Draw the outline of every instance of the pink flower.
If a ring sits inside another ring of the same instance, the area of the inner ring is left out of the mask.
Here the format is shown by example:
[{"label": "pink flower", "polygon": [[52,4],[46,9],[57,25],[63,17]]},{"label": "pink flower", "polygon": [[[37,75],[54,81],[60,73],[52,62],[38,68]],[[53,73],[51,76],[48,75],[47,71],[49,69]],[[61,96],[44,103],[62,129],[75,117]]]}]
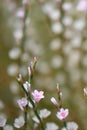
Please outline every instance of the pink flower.
[{"label": "pink flower", "polygon": [[22,98],[22,99],[17,100],[17,102],[21,110],[25,110],[24,109],[27,104],[27,99],[26,98]]},{"label": "pink flower", "polygon": [[44,92],[42,91],[33,90],[35,91],[31,93],[33,94],[32,95],[34,99],[37,103],[43,98],[44,98],[44,94],[43,96]]},{"label": "pink flower", "polygon": [[57,117],[57,118],[61,120],[65,119],[68,115],[69,114],[69,110],[67,109],[64,110],[64,108],[61,108],[59,112],[58,111],[56,115]]}]

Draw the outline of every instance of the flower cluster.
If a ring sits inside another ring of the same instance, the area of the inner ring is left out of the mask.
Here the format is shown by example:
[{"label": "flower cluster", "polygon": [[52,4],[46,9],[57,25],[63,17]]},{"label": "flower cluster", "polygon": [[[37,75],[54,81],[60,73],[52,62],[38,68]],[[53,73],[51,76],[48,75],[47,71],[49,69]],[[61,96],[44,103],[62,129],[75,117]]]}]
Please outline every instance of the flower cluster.
[{"label": "flower cluster", "polygon": [[[27,125],[26,123],[28,119],[27,120],[28,109],[32,109],[35,115],[35,116],[36,117],[32,116],[32,120],[36,121],[36,119],[38,123],[39,121],[41,124],[42,129],[44,128],[42,122],[42,120],[45,116],[45,118],[49,116],[49,111],[47,110],[42,111],[38,112],[37,110],[37,106],[40,101],[40,100],[44,98],[44,92],[42,91],[36,90],[32,91],[31,86],[32,86],[32,82],[35,69],[36,63],[37,63],[37,59],[38,58],[34,57],[28,68],[28,81],[23,82],[22,77],[20,74],[18,78],[18,83],[20,84],[25,94],[25,97],[21,97],[23,98],[17,100],[18,105],[20,109],[24,112],[25,116],[25,121],[24,118],[21,116],[15,119],[14,125],[16,128],[20,128],[24,126],[27,128],[28,123]],[[44,112],[45,114],[45,115],[43,114]],[[22,83],[21,81],[22,79]]]},{"label": "flower cluster", "polygon": [[[28,123],[28,109],[29,109],[33,110],[34,114],[34,115],[31,116],[32,120],[38,125],[34,126],[34,127],[38,129],[39,127],[39,123],[42,130],[56,130],[60,127],[58,126],[53,122],[46,123],[46,126],[44,126],[44,124],[43,120],[48,117],[51,113],[50,111],[45,108],[46,109],[38,110],[37,106],[41,99],[45,98],[44,93],[43,91],[39,91],[35,89],[35,90],[32,91],[32,84],[33,76],[34,74],[37,61],[37,59],[38,58],[34,57],[28,68],[28,81],[23,82],[23,79],[21,75],[19,75],[18,80],[18,81],[22,88],[25,94],[25,97],[21,97],[23,98],[17,100],[18,105],[22,111],[23,112],[24,112],[25,117],[21,116],[19,116],[19,117],[15,119],[14,123],[14,127],[19,128],[23,127],[24,125],[25,130],[26,130],[28,126],[29,128]],[[66,118],[68,117],[69,113],[69,109],[64,109],[62,105],[62,93],[60,89],[59,84],[57,84],[56,90],[58,97],[58,103],[57,100],[53,97],[52,96],[51,101],[57,109],[56,117],[61,121],[63,121],[63,125],[64,124],[62,128],[60,129],[63,130],[72,130],[70,129],[77,130],[78,128],[78,127],[77,123],[73,122],[66,122]],[[86,93],[86,91],[84,88],[84,92]],[[51,129],[49,125],[53,126],[51,127]],[[30,112],[29,114],[31,114]]]},{"label": "flower cluster", "polygon": [[[15,128],[19,128],[17,129],[24,127],[25,130],[30,129],[29,123],[30,125],[30,120],[32,119],[34,123],[32,127],[32,129],[37,130],[35,129],[48,130],[59,130],[57,129],[61,128],[61,130],[72,130],[70,129],[77,130],[78,128],[78,127],[77,123],[73,122],[66,122],[66,118],[68,117],[69,113],[69,109],[64,109],[62,105],[62,93],[60,89],[59,84],[57,84],[56,90],[58,97],[58,103],[57,100],[53,97],[52,96],[51,101],[57,109],[56,117],[61,121],[63,122],[63,126],[62,128],[57,125],[53,122],[44,123],[44,119],[51,115],[50,114],[52,112],[45,108],[40,110],[38,109],[38,105],[41,99],[45,98],[44,93],[43,91],[36,90],[36,89],[32,91],[32,83],[33,77],[35,70],[36,63],[37,61],[35,56],[32,61],[32,64],[27,68],[30,68],[28,72],[28,81],[23,81],[22,75],[19,75],[18,80],[19,85],[22,87],[23,91],[25,96],[20,99],[17,100],[17,103],[20,109],[24,114],[24,116],[22,115],[20,115],[16,118],[15,119],[13,124]],[[11,128],[9,129],[13,130],[13,127],[6,125],[6,118],[0,116],[0,127],[3,127],[4,129]],[[21,81],[22,79],[22,83]]]},{"label": "flower cluster", "polygon": [[51,101],[57,109],[58,111],[56,115],[59,120],[63,120],[64,121],[64,125],[67,130],[67,128],[65,120],[66,118],[69,114],[69,109],[64,109],[62,106],[62,92],[60,90],[59,84],[57,84],[56,90],[58,97],[58,104],[55,98],[53,97],[52,96]]},{"label": "flower cluster", "polygon": [[[62,128],[57,125],[53,122],[49,122],[45,124],[43,123],[44,119],[48,117],[51,113],[50,111],[45,108],[45,109],[40,110],[38,109],[38,105],[41,100],[45,98],[44,93],[44,91],[40,91],[35,89],[35,90],[32,91],[32,82],[34,74],[37,61],[37,59],[38,58],[34,57],[29,67],[28,68],[28,81],[23,81],[22,75],[20,73],[18,79],[19,86],[20,84],[22,88],[25,95],[25,96],[20,99],[17,100],[17,103],[19,107],[24,114],[24,115],[25,116],[21,115],[15,119],[13,124],[15,128],[19,128],[24,127],[25,130],[27,130],[27,128],[30,128],[28,124],[29,120],[28,113],[34,123],[33,129],[35,130],[39,128],[41,128],[41,130],[59,130],[57,129],[66,130],[77,130],[78,128],[78,124],[76,122],[72,121],[67,121],[67,118],[69,114],[69,109],[63,107],[62,95],[63,95],[60,89],[59,83],[58,85],[57,83],[56,92],[58,97],[58,101],[54,98],[56,97],[51,97],[51,101],[56,108],[57,110],[56,116],[63,124]],[[7,124],[6,125],[7,120],[5,116],[0,115],[0,127],[1,127],[5,130],[9,129],[12,130],[13,130],[13,127]],[[87,88],[85,88],[83,89],[84,93],[84,95],[87,99]],[[5,107],[4,106],[2,102],[1,103],[1,108]],[[33,111],[33,115],[32,116],[31,111],[29,114],[29,110],[31,110]]]},{"label": "flower cluster", "polygon": [[[54,34],[53,38],[50,41],[49,45],[50,51],[57,52],[55,51],[61,50],[62,54],[64,54],[66,58],[67,59],[65,64],[63,66],[63,58],[60,52],[60,54],[55,53],[55,54],[50,61],[50,66],[45,62],[42,61],[40,64],[39,70],[42,74],[46,74],[50,75],[51,69],[57,69],[61,70],[61,67],[65,68],[66,72],[68,67],[69,77],[71,82],[78,82],[80,78],[81,78],[79,69],[77,69],[77,67],[79,63],[81,58],[80,57],[81,55],[79,49],[81,46],[81,42],[85,46],[81,49],[87,51],[87,44],[86,46],[87,41],[85,37],[84,28],[86,28],[85,16],[87,12],[87,1],[85,0],[80,0],[76,3],[72,2],[77,5],[75,5],[75,12],[73,9],[73,4],[70,2],[59,0],[52,1],[48,0],[47,4],[44,0],[37,0],[41,5],[41,10],[44,14],[50,21],[51,29],[52,34]],[[14,120],[14,127],[19,128],[24,127],[25,130],[30,129],[37,130],[35,129],[50,130],[59,130],[57,129],[66,130],[75,130],[79,129],[77,123],[73,122],[67,122],[67,121],[69,114],[69,110],[68,108],[64,108],[62,102],[62,93],[58,85],[57,84],[57,89],[56,89],[58,97],[58,101],[53,97],[52,96],[51,101],[57,109],[56,117],[60,120],[63,124],[62,128],[58,126],[53,122],[48,122],[45,126],[44,119],[47,118],[51,113],[51,112],[45,108],[45,109],[40,110],[38,109],[38,105],[41,100],[45,98],[44,93],[42,90],[36,90],[38,89],[33,90],[32,86],[33,76],[35,71],[35,67],[37,62],[37,58],[35,57],[34,57],[28,68],[28,72],[26,70],[25,72],[24,66],[20,68],[17,64],[13,64],[8,67],[8,74],[12,76],[18,74],[19,67],[23,75],[25,75],[28,73],[28,81],[24,81],[21,74],[19,74],[18,81],[18,82],[23,90],[24,94],[22,98],[17,100],[17,104],[25,116],[21,115]],[[40,43],[37,44],[34,40],[30,39],[31,34],[32,36],[33,29],[30,28],[30,21],[31,19],[27,17],[28,11],[30,4],[28,0],[22,0],[23,8],[19,8],[16,12],[16,16],[17,20],[15,23],[15,30],[13,34],[15,39],[16,39],[16,47],[10,50],[9,55],[10,58],[14,60],[18,60],[24,62],[28,62],[29,56],[27,52],[28,52],[29,50],[30,54],[40,55],[45,54]],[[4,130],[12,130],[14,129],[10,125],[6,125],[6,123],[7,119],[1,116],[0,117],[0,127],[3,127]],[[66,83],[67,81],[65,76],[65,72],[59,71],[59,75],[56,75],[56,80]],[[87,56],[83,55],[81,62],[83,66],[87,67]],[[74,12],[81,13],[85,14],[80,16],[82,17],[77,19],[73,18],[74,14]],[[12,92],[16,93],[17,91],[19,89],[15,87],[14,82],[12,82],[11,87]],[[44,85],[50,81],[51,81],[51,86],[53,82],[51,79],[46,77],[44,81],[44,77],[42,80]],[[83,81],[87,83],[87,74],[84,70],[83,77]],[[84,88],[84,95],[87,99],[87,88]],[[29,38],[25,39],[26,32],[28,36],[29,34]],[[31,128],[31,121],[32,119],[34,123],[33,124]],[[29,27],[29,31],[27,31],[27,24]],[[44,36],[43,34],[43,39],[47,39]],[[48,40],[46,43],[46,48],[47,46]],[[3,104],[1,104],[2,109],[3,108]],[[25,49],[25,51],[22,55],[22,53]],[[72,76],[76,74],[76,77]],[[77,38],[76,36],[75,34],[77,34]],[[83,36],[82,34],[83,31]],[[62,45],[62,50],[61,48]]]}]

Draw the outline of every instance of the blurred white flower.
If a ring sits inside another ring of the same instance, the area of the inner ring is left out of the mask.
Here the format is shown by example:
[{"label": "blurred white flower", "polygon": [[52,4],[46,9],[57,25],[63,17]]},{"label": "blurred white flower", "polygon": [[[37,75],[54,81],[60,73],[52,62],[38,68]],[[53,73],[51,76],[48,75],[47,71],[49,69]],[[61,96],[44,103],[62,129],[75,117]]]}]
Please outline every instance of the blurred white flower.
[{"label": "blurred white flower", "polygon": [[59,128],[56,124],[52,122],[48,122],[47,124],[46,122],[46,130],[58,130]]},{"label": "blurred white flower", "polygon": [[[38,71],[43,74],[47,74],[50,73],[50,67],[48,63],[47,65],[47,63],[42,61],[38,66],[39,66],[39,70]],[[43,68],[43,69],[42,70],[42,68]]]},{"label": "blurred white flower", "polygon": [[18,65],[14,63],[14,64],[9,65],[7,71],[7,73],[11,76],[16,76],[17,75],[19,71],[17,70],[19,70],[19,66]]},{"label": "blurred white flower", "polygon": [[13,127],[10,125],[5,125],[3,128],[3,130],[13,130]]},{"label": "blurred white flower", "polygon": [[56,22],[52,24],[52,30],[55,34],[59,34],[62,33],[63,30],[62,25],[61,23],[57,22]]},{"label": "blurred white flower", "polygon": [[58,55],[59,56],[54,56],[51,61],[51,66],[56,69],[56,68],[60,68],[63,64],[63,61],[62,57]]},{"label": "blurred white flower", "polygon": [[0,115],[0,127],[4,127],[6,123],[7,119],[4,117],[6,116]]},{"label": "blurred white flower", "polygon": [[14,122],[14,127],[19,128],[23,127],[25,122],[23,117],[21,116],[17,118],[16,118]]},{"label": "blurred white flower", "polygon": [[24,18],[24,10],[21,8],[19,8],[16,13],[16,16],[19,18]]},{"label": "blurred white flower", "polygon": [[68,129],[64,127],[60,130],[66,130]]},{"label": "blurred white flower", "polygon": [[71,44],[73,48],[79,48],[81,45],[82,41],[82,37],[79,35],[80,36],[75,37],[77,36],[72,37],[71,42]]},{"label": "blurred white flower", "polygon": [[22,0],[22,4],[24,5],[28,3],[28,0]]},{"label": "blurred white flower", "polygon": [[32,40],[30,40],[26,42],[25,47],[24,47],[26,51],[30,51],[30,52],[34,54],[32,55],[37,55],[37,56],[43,53],[43,49],[41,44],[39,44]]},{"label": "blurred white flower", "polygon": [[[41,111],[40,109],[39,115],[41,119],[47,118],[51,113],[51,112],[46,109],[42,109]],[[40,123],[37,117],[35,116],[33,116],[32,120],[33,118],[33,122],[34,120],[36,123]]]},{"label": "blurred white flower", "polygon": [[[33,108],[33,106],[29,101],[28,106],[31,108]],[[33,101],[34,103],[36,102],[34,101]]]},{"label": "blurred white flower", "polygon": [[17,40],[21,40],[23,35],[22,30],[20,29],[18,29],[14,31],[13,34],[15,39]]},{"label": "blurred white flower", "polygon": [[40,123],[37,117],[35,116],[33,116],[32,119],[34,122],[39,123]]},{"label": "blurred white flower", "polygon": [[54,12],[54,7],[52,3],[47,3],[43,5],[42,8],[43,12],[48,15],[50,15],[53,10]]},{"label": "blurred white flower", "polygon": [[20,48],[12,48],[9,52],[9,57],[12,59],[16,59],[20,57],[21,53],[21,52]]},{"label": "blurred white flower", "polygon": [[78,128],[78,124],[75,122],[68,122],[67,125],[68,130],[77,130]]},{"label": "blurred white flower", "polygon": [[[68,28],[67,27],[64,33],[64,37],[67,39],[71,39],[73,35],[73,31]],[[69,44],[70,44],[70,43],[69,42]]]},{"label": "blurred white flower", "polygon": [[47,118],[51,113],[50,111],[46,109],[42,109],[41,111],[40,109],[40,116],[43,120],[43,118]]},{"label": "blurred white flower", "polygon": [[71,51],[71,52],[68,58],[67,67],[70,68],[76,67],[79,63],[81,56],[80,58],[81,54],[80,51]]},{"label": "blurred white flower", "polygon": [[61,48],[61,40],[57,39],[55,39],[51,41],[50,46],[51,50],[56,51]]},{"label": "blurred white flower", "polygon": [[64,11],[67,11],[71,10],[72,6],[72,3],[70,2],[65,2],[67,3],[63,3],[62,7]]},{"label": "blurred white flower", "polygon": [[24,62],[28,62],[30,58],[28,53],[26,52],[22,54],[21,55],[21,61]]},{"label": "blurred white flower", "polygon": [[4,108],[4,104],[2,100],[0,100],[0,110]]},{"label": "blurred white flower", "polygon": [[86,24],[85,20],[83,19],[77,19],[74,23],[73,21],[73,26],[76,30],[80,30],[80,31],[84,29]]},{"label": "blurred white flower", "polygon": [[53,10],[53,11],[49,13],[49,16],[51,20],[55,21],[59,19],[61,15],[60,11],[56,9]]},{"label": "blurred white flower", "polygon": [[11,82],[10,83],[10,89],[13,94],[17,94],[19,91],[19,87],[17,83],[18,82],[13,81]]},{"label": "blurred white flower", "polygon": [[73,21],[72,17],[68,16],[63,17],[63,20],[62,21],[65,26],[70,26],[71,25]]}]

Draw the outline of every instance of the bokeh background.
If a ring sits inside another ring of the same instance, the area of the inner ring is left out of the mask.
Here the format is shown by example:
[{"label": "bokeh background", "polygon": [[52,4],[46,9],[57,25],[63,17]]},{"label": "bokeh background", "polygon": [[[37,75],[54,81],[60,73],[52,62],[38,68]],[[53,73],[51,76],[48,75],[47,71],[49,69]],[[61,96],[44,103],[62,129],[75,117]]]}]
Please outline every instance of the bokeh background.
[{"label": "bokeh background", "polygon": [[47,119],[50,121],[55,121],[58,125],[62,125],[58,120],[55,115],[56,111],[53,105],[50,101],[51,96],[57,97],[56,90],[56,83],[59,83],[61,89],[63,93],[63,104],[65,108],[69,108],[70,112],[68,119],[70,121],[75,121],[79,126],[79,130],[87,130],[87,101],[84,97],[83,92],[83,88],[87,86],[87,1],[85,0],[29,0],[29,8],[27,16],[25,22],[23,18],[24,16],[24,9],[21,0],[1,0],[0,5],[0,113],[4,113],[7,117],[8,123],[12,123],[15,117],[17,117],[19,110],[16,104],[16,99],[19,98],[22,93],[17,83],[16,78],[19,72],[25,77],[27,73],[27,68],[33,56],[38,56],[38,61],[33,83],[33,90],[34,88],[45,91],[45,99],[40,104],[40,108],[46,108],[52,111],[52,115]]}]

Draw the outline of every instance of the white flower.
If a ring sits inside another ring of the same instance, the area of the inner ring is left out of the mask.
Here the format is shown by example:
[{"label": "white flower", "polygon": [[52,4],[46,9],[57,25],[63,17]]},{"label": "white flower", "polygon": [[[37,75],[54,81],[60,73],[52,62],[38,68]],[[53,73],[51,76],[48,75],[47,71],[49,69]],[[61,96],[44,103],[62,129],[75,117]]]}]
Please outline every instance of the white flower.
[{"label": "white flower", "polygon": [[77,130],[78,128],[78,124],[74,122],[68,122],[67,125],[68,130]]},{"label": "white flower", "polygon": [[41,111],[40,109],[40,117],[42,118],[46,118],[52,113],[50,111],[46,109],[42,109]]},{"label": "white flower", "polygon": [[16,118],[14,122],[14,127],[19,128],[23,127],[25,122],[23,117],[21,116],[17,118]]},{"label": "white flower", "polygon": [[64,3],[62,7],[64,11],[68,11],[71,10],[72,6],[71,2],[68,2]]},{"label": "white flower", "polygon": [[35,116],[32,117],[33,121],[35,121],[36,123],[40,123],[37,117]]},{"label": "white flower", "polygon": [[55,39],[51,41],[50,46],[51,50],[56,51],[61,48],[61,40],[57,39]]},{"label": "white flower", "polygon": [[7,69],[7,73],[11,76],[16,76],[18,73],[19,67],[16,63],[12,63],[14,64],[9,65]]},{"label": "white flower", "polygon": [[61,130],[67,130],[64,126]]},{"label": "white flower", "polygon": [[13,127],[10,125],[5,125],[3,129],[6,130],[13,130]]},{"label": "white flower", "polygon": [[[42,109],[42,111],[41,109],[39,115],[41,119],[46,118],[52,113],[46,109]],[[37,117],[35,116],[33,116],[32,120],[33,118],[33,122],[34,120],[36,123],[40,123]]]},{"label": "white flower", "polygon": [[46,124],[46,130],[58,130],[59,128],[55,123],[51,122],[50,122]]},{"label": "white flower", "polygon": [[0,127],[4,127],[6,123],[7,120],[4,116],[0,115]]},{"label": "white flower", "polygon": [[55,34],[59,34],[63,31],[62,24],[57,22],[56,22],[52,24],[52,30]]},{"label": "white flower", "polygon": [[51,20],[54,20],[55,21],[59,19],[61,15],[59,10],[55,10],[57,9],[53,10],[50,14],[49,12],[49,18],[50,16]]},{"label": "white flower", "polygon": [[20,56],[21,52],[20,48],[14,47],[16,48],[11,49],[9,52],[9,57],[12,59],[18,59]]},{"label": "white flower", "polygon": [[23,5],[27,4],[28,2],[28,0],[22,0]]},{"label": "white flower", "polygon": [[60,68],[63,64],[63,60],[61,56],[56,55],[52,58],[51,62],[51,66],[55,69]]}]

